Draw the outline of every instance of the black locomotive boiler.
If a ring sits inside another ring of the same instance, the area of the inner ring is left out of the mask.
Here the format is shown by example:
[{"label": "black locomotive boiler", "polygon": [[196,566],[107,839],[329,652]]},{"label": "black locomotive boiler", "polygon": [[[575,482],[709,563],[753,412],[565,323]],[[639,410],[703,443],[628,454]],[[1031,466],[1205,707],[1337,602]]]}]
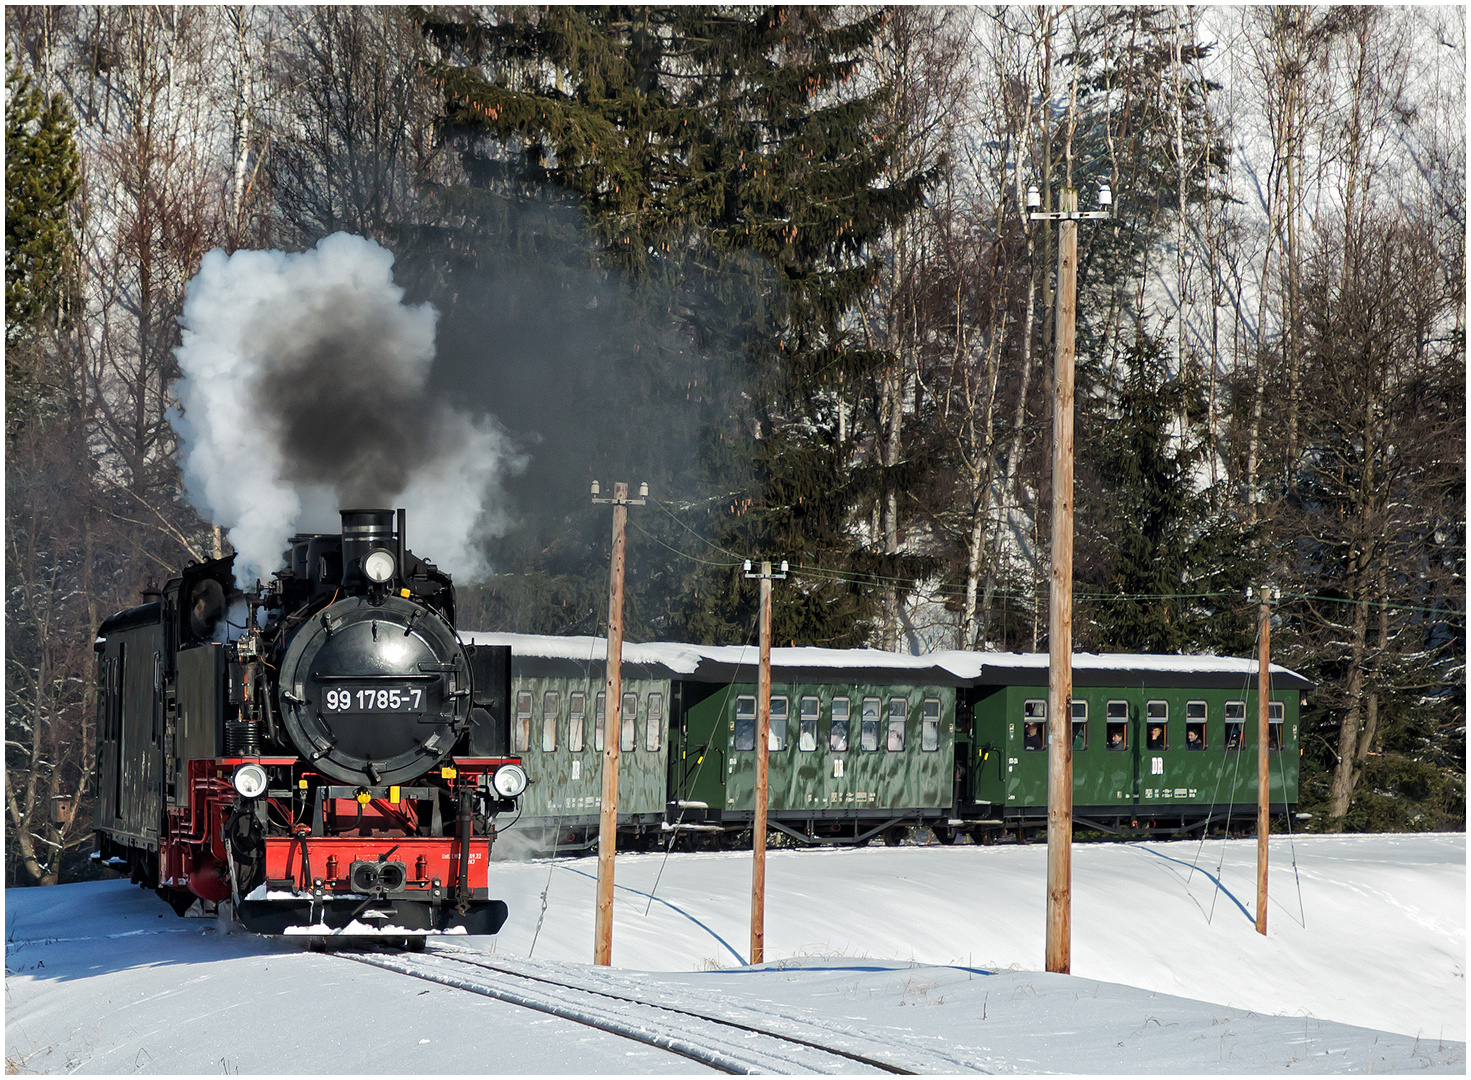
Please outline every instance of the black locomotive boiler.
[{"label": "black locomotive boiler", "polygon": [[271,584],[241,592],[234,584],[232,557],[190,565],[142,606],[113,615],[98,629],[99,707],[95,828],[100,859],[184,912],[197,900],[231,903],[242,924],[256,932],[308,936],[389,936],[419,947],[429,933],[494,934],[508,917],[505,903],[491,897],[488,864],[497,815],[513,810],[527,777],[509,747],[510,648],[463,645],[454,631],[454,590],[449,577],[404,547],[405,512],[378,509],[342,511],[342,534],[295,535]]}]

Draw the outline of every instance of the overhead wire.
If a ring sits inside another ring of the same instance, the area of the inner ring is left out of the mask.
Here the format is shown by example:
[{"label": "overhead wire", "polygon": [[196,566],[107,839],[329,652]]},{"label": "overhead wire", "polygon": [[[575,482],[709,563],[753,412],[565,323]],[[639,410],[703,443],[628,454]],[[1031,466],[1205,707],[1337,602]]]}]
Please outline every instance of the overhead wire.
[{"label": "overhead wire", "polygon": [[[651,502],[689,534],[732,560],[727,562],[704,559],[674,547],[635,522],[630,523],[641,534],[675,555],[702,565],[733,569],[745,561],[743,557],[705,537],[682,520],[661,500],[650,498]],[[840,583],[878,585],[915,584],[915,577],[868,573],[795,563],[789,572],[794,576],[807,576]],[[1434,614],[1453,622],[1464,621],[1464,613],[1426,605],[1411,605],[1323,596],[1307,592],[1282,594],[1285,599],[1312,602],[1349,604],[1381,609]],[[1237,590],[1218,590],[1195,593],[1105,593],[1075,592],[1076,599],[1097,602],[1155,600],[1207,600],[1238,596]],[[1219,802],[1219,791],[1226,772],[1224,756],[1218,767],[1207,826]],[[1288,825],[1289,843],[1301,910],[1306,921],[1290,819]],[[930,587],[930,592],[942,595],[964,595],[963,588],[938,583]],[[1229,840],[1235,798],[1228,798],[1223,838]],[[994,591],[1004,597],[1032,597],[1035,589],[1012,590],[1001,588]],[[1230,789],[1233,794],[1240,779],[1240,749],[1234,757]],[[1194,874],[1207,837],[1204,830],[1191,870]],[[1220,875],[1224,865],[1225,847],[1224,843],[1216,877],[1216,895],[1221,888]],[[679,834],[676,827],[665,850],[665,863]],[[1285,766],[1279,749],[1279,772],[1283,779],[1284,800],[1286,796]],[[1245,744],[1245,717],[1241,723],[1240,743]],[[703,754],[695,775],[696,781],[703,766]],[[1249,685],[1242,688],[1243,701],[1249,693]],[[655,889],[665,866],[662,862]],[[684,812],[682,808],[677,824],[682,823]],[[1216,899],[1213,895],[1211,913],[1212,917]]]},{"label": "overhead wire", "polygon": [[[914,585],[918,580],[912,576],[888,575],[798,563],[791,564],[789,572],[795,576],[804,575],[841,583],[879,586]],[[1438,615],[1457,625],[1465,621],[1465,612],[1448,611],[1440,607],[1325,596],[1309,592],[1282,592],[1282,599],[1298,601],[1342,604],[1420,614]],[[673,546],[630,520],[630,525],[643,535],[676,555],[702,565],[734,568],[741,565],[745,558],[705,537],[682,520],[662,501],[650,496],[649,501],[667,515],[682,529],[701,542],[733,560],[727,563],[700,558]],[[1095,602],[1165,600],[1209,600],[1239,596],[1237,589],[1195,592],[1133,593],[1074,591],[1075,599]],[[940,583],[929,584],[929,591],[937,595],[962,596],[966,593],[965,587]],[[1010,589],[997,587],[994,591],[997,596],[1025,599],[1034,595],[1035,589]]]}]

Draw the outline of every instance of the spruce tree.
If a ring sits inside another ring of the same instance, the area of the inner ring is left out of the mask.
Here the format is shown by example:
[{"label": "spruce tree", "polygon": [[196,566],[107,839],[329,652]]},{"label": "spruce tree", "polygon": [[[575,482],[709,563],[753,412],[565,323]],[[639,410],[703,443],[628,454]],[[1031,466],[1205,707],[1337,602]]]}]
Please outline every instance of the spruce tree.
[{"label": "spruce tree", "polygon": [[1203,405],[1198,384],[1189,372],[1172,372],[1162,343],[1140,330],[1115,393],[1085,405],[1078,445],[1089,450],[1079,455],[1080,493],[1080,637],[1092,650],[1164,653],[1218,650],[1234,655],[1250,650],[1252,626],[1241,599],[1256,562],[1248,528],[1215,487],[1202,487],[1198,473],[1204,454]]},{"label": "spruce tree", "polygon": [[857,90],[858,52],[882,26],[883,11],[849,17],[825,8],[553,8],[455,22],[426,15],[425,28],[446,57],[432,74],[445,91],[447,128],[492,135],[470,153],[482,175],[506,172],[574,194],[586,214],[598,264],[626,270],[673,300],[665,330],[703,349],[740,357],[731,381],[707,401],[705,438],[683,467],[698,473],[661,541],[691,557],[667,562],[661,619],[670,635],[726,640],[747,635],[755,593],[732,564],[734,555],[781,558],[814,570],[779,592],[777,639],[857,645],[874,602],[870,590],[849,583],[860,573],[849,518],[857,493],[827,390],[842,376],[858,378],[886,359],[852,347],[843,323],[854,297],[875,272],[871,244],[914,204],[930,176],[918,174],[880,183],[892,147],[875,122],[879,93]]},{"label": "spruce tree", "polygon": [[55,394],[52,351],[39,337],[55,327],[64,313],[74,262],[74,243],[68,209],[80,186],[80,160],[74,139],[75,123],[61,96],[43,94],[26,74],[17,68],[7,72],[5,130],[6,209],[5,222],[7,432],[51,408]]},{"label": "spruce tree", "polygon": [[67,260],[73,240],[67,207],[78,191],[80,160],[74,141],[75,123],[62,97],[43,94],[19,68],[8,73],[5,129],[6,187],[5,249],[7,342],[42,320],[56,315],[61,308]]}]

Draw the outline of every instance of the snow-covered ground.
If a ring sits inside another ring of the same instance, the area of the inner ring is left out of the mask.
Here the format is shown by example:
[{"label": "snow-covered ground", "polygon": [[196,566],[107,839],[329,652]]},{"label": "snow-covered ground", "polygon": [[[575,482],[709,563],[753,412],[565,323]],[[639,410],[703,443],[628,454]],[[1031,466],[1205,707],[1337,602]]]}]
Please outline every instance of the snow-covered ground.
[{"label": "snow-covered ground", "polygon": [[[587,985],[678,999],[706,1012],[837,1033],[925,1071],[1222,1073],[1465,1070],[1465,837],[1454,835],[1274,838],[1268,935],[1253,929],[1255,842],[1089,844],[1074,847],[1072,975],[1043,974],[1045,846],[941,846],[769,852],[764,967],[743,967],[749,945],[750,853],[619,856],[612,970],[591,968],[596,861],[592,858],[500,862],[493,869],[513,916],[498,938],[459,941]],[[358,1073],[678,1073],[703,1070],[694,1062],[562,1019],[249,935],[220,936],[213,921],[179,920],[154,896],[119,881],[6,892],[6,1071]]]}]

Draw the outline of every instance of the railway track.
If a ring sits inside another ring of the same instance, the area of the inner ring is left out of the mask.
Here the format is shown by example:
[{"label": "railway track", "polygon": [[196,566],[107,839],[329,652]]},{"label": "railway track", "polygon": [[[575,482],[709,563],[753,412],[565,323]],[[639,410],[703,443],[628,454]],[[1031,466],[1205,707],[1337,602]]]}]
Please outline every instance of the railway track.
[{"label": "railway track", "polygon": [[[916,1071],[857,1051],[869,1048],[869,1041],[788,1018],[769,1018],[790,1030],[780,1032],[637,996],[538,974],[535,969],[454,947],[438,947],[421,955],[386,951],[341,951],[336,956],[519,1005],[663,1049],[729,1074],[854,1073],[914,1075]],[[957,1071],[959,1063],[926,1053],[921,1072]],[[846,1049],[833,1042],[847,1042],[854,1049]]]}]

